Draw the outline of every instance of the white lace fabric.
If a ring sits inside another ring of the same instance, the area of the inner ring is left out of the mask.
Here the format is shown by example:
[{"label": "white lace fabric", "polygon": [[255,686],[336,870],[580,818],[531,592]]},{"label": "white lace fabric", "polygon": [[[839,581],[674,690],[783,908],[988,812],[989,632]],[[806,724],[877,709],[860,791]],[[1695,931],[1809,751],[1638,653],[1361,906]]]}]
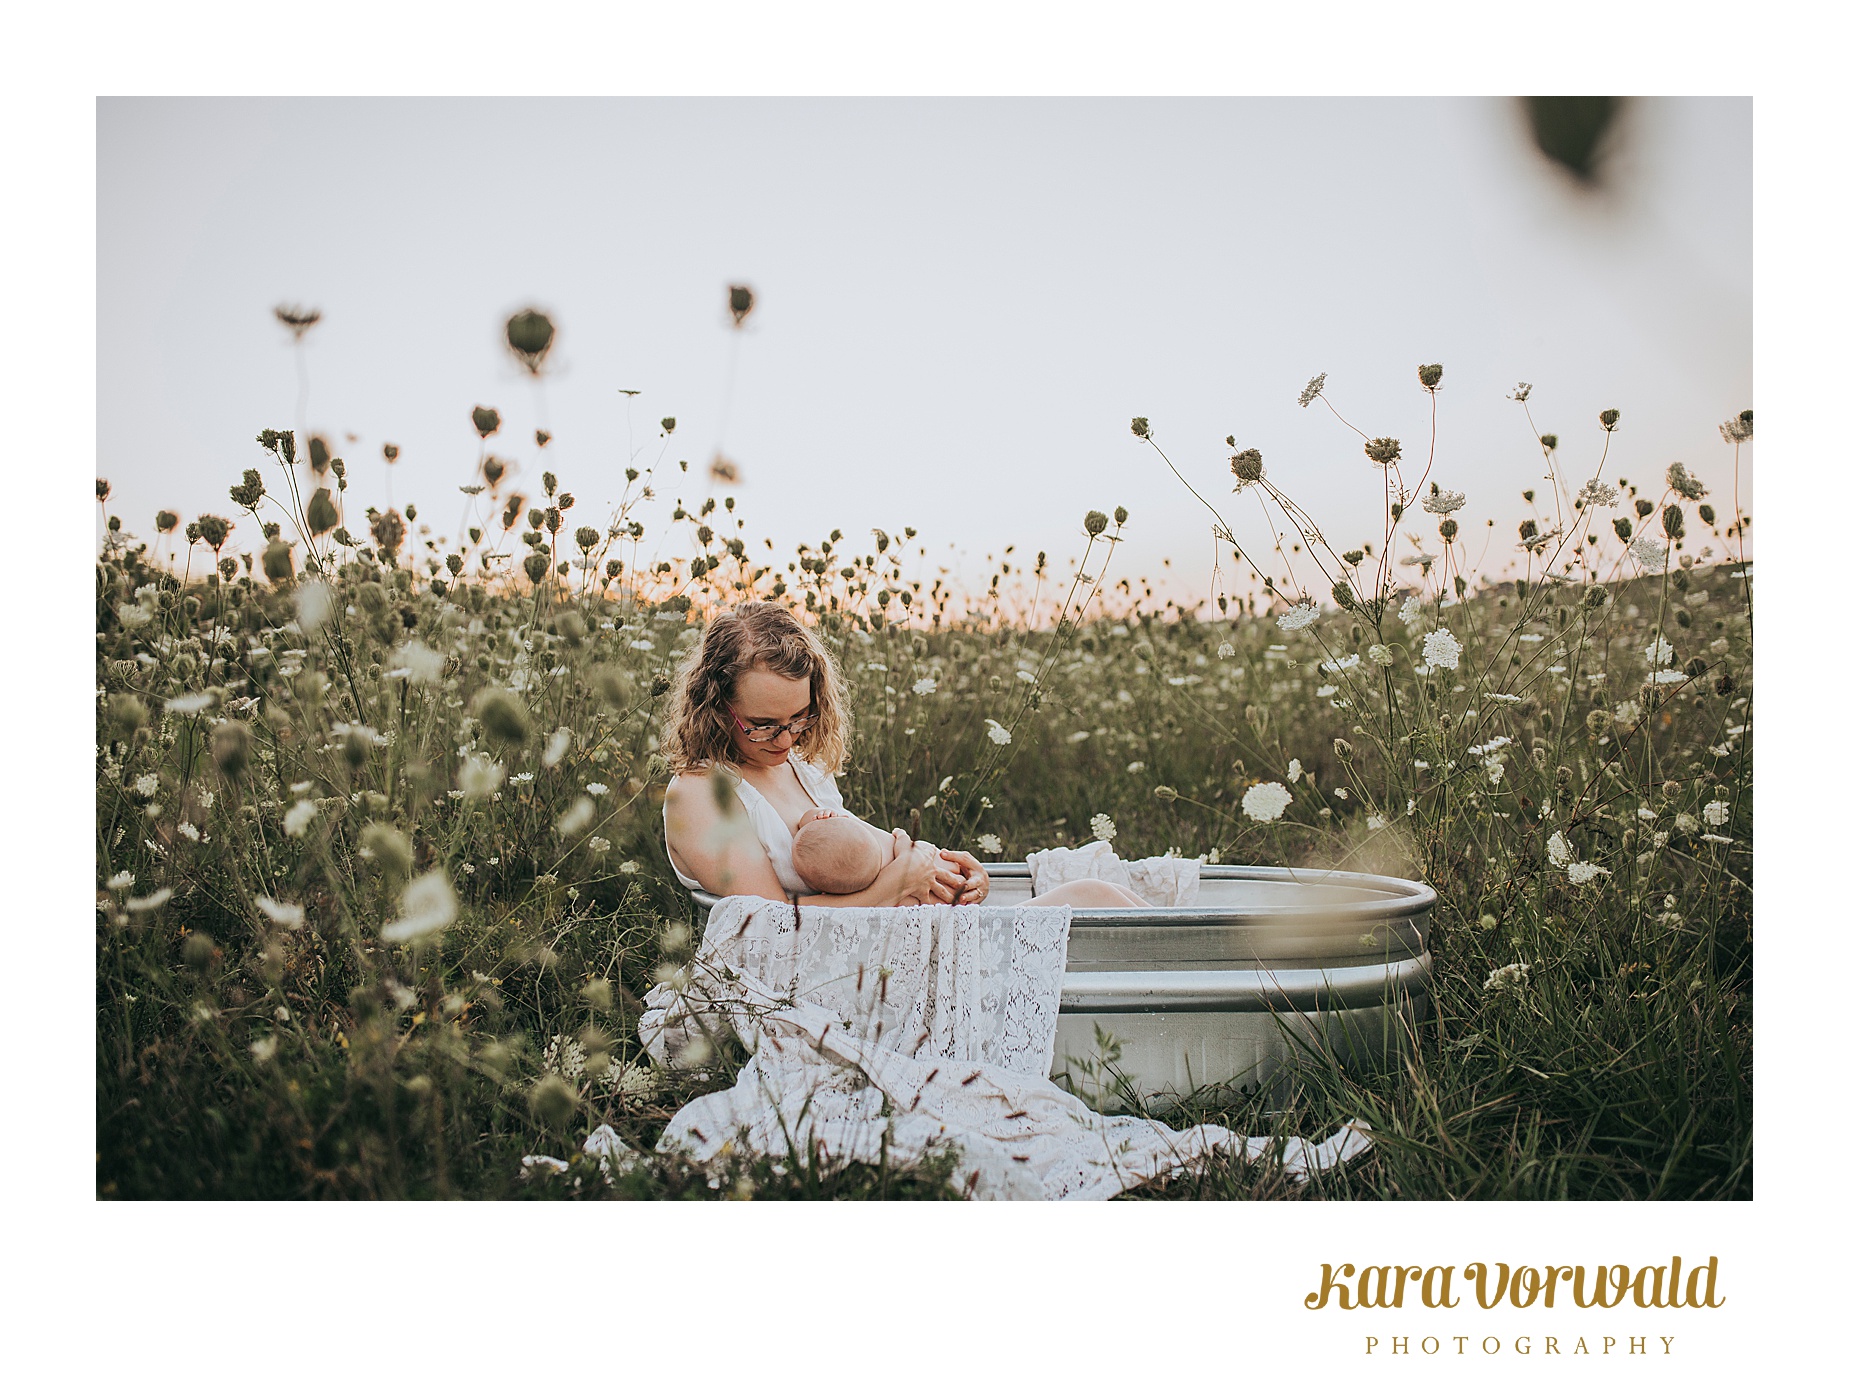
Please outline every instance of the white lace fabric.
[{"label": "white lace fabric", "polygon": [[[1065,907],[924,906],[871,909],[804,908],[745,894],[716,904],[682,988],[666,982],[650,991],[640,1030],[649,1054],[668,1065],[683,1057],[693,1039],[729,1026],[752,1054],[733,1087],[695,1099],[675,1114],[658,1145],[712,1164],[729,1153],[911,1165],[949,1146],[958,1152],[953,1184],[975,1198],[1098,1199],[1203,1162],[1216,1152],[1259,1158],[1270,1144],[1211,1125],[1176,1131],[1152,1120],[1099,1114],[1048,1081],[1071,912]],[[1288,1139],[1282,1161],[1294,1177],[1330,1168],[1368,1147],[1364,1124],[1351,1123],[1321,1145]],[[601,1158],[623,1147],[605,1126],[585,1149]]]}]

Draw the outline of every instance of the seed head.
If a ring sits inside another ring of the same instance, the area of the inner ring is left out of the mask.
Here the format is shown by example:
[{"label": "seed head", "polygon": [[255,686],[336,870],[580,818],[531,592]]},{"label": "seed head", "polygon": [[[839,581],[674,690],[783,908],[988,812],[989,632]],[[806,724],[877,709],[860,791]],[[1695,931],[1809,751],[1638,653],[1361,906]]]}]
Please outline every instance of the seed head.
[{"label": "seed head", "polygon": [[1343,580],[1336,583],[1332,589],[1332,595],[1337,604],[1347,611],[1354,611],[1358,604],[1355,593],[1347,581]]},{"label": "seed head", "polygon": [[[504,746],[524,744],[531,733],[531,722],[524,703],[512,693],[500,688],[487,688],[478,693],[472,702],[471,712],[481,723],[490,742]],[[545,556],[537,556],[541,560],[543,577]]]},{"label": "seed head", "polygon": [[1682,462],[1678,461],[1671,464],[1666,472],[1666,485],[1677,494],[1690,501],[1698,500],[1708,492],[1704,485],[1690,473]]},{"label": "seed head", "polygon": [[1608,432],[1615,431],[1620,414],[1618,410],[1614,408],[1602,411],[1599,416],[1600,425]]},{"label": "seed head", "polygon": [[293,338],[299,342],[304,336],[321,318],[321,312],[317,309],[303,307],[299,305],[279,305],[274,308],[274,314],[278,321],[291,330]]},{"label": "seed head", "polygon": [[1263,458],[1260,450],[1252,447],[1232,454],[1230,461],[1232,472],[1240,481],[1241,486],[1259,482],[1264,476]]},{"label": "seed head", "polygon": [[537,376],[555,337],[553,322],[543,313],[531,308],[518,312],[507,321],[505,333],[507,345],[531,375]]},{"label": "seed head", "polygon": [[1558,442],[1558,436],[1552,433],[1545,433],[1540,438],[1540,442],[1545,450],[1551,453],[1557,448]]},{"label": "seed head", "polygon": [[751,287],[741,284],[733,284],[728,289],[728,305],[733,317],[734,328],[742,328],[743,322],[755,307],[755,297]]},{"label": "seed head", "polygon": [[1332,744],[1333,752],[1338,759],[1346,761],[1353,758],[1353,748],[1351,743],[1341,738],[1335,738]]},{"label": "seed head", "polygon": [[155,521],[157,531],[163,533],[172,532],[179,524],[179,513],[171,510],[163,510],[158,512]]},{"label": "seed head", "polygon": [[[676,417],[669,416],[661,419],[660,425],[664,433],[671,434],[674,432],[676,425]],[[630,481],[634,481],[635,475],[631,474]]]},{"label": "seed head", "polygon": [[265,547],[262,556],[264,574],[273,583],[281,583],[293,577],[293,564],[292,547],[279,539],[273,537]]},{"label": "seed head", "polygon": [[1459,531],[1459,526],[1455,519],[1447,517],[1439,526],[1439,533],[1442,539],[1448,544],[1454,541]]},{"label": "seed head", "polygon": [[1437,391],[1444,372],[1442,364],[1427,364],[1419,366],[1418,375],[1421,386],[1430,392]]},{"label": "seed head", "polygon": [[1369,459],[1384,466],[1396,463],[1401,455],[1401,444],[1396,438],[1383,437],[1368,441],[1364,446],[1364,451]]},{"label": "seed head", "polygon": [[1299,405],[1306,408],[1322,393],[1324,384],[1328,374],[1324,372],[1317,375],[1309,381],[1300,393],[1298,400]]},{"label": "seed head", "polygon": [[1113,512],[1113,519],[1116,525],[1120,527],[1126,523],[1129,513],[1125,507],[1118,505]]},{"label": "seed head", "polygon": [[485,439],[498,431],[501,423],[500,414],[494,408],[477,405],[472,412],[472,421],[480,437]]},{"label": "seed head", "polygon": [[1152,435],[1149,423],[1146,417],[1133,417],[1129,426],[1134,437],[1146,440]]},{"label": "seed head", "polygon": [[232,528],[232,523],[221,517],[203,513],[197,520],[199,535],[216,552],[221,549]]}]

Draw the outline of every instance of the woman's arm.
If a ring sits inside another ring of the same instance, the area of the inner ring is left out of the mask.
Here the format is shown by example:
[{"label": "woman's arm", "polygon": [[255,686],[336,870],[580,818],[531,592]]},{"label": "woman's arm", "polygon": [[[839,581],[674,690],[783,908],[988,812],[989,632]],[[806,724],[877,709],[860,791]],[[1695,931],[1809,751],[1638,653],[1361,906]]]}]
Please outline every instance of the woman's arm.
[{"label": "woman's arm", "polygon": [[959,892],[955,900],[958,904],[984,902],[988,896],[990,881],[985,868],[968,852],[944,850],[940,853],[945,861],[956,868],[959,874]]},{"label": "woman's arm", "polygon": [[749,894],[777,900],[788,899],[737,795],[729,796],[730,810],[722,809],[709,773],[677,775],[668,785],[664,807],[666,840],[677,866],[710,893],[722,896]]}]

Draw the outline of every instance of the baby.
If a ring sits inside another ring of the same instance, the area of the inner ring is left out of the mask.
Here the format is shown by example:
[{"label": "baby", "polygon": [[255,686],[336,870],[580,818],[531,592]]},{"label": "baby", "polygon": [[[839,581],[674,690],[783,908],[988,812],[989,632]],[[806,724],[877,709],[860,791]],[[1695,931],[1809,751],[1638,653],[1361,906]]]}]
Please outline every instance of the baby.
[{"label": "baby", "polygon": [[792,834],[792,862],[797,875],[817,893],[852,894],[870,886],[883,868],[895,858],[896,844],[894,836],[850,815],[813,807],[800,817]]}]

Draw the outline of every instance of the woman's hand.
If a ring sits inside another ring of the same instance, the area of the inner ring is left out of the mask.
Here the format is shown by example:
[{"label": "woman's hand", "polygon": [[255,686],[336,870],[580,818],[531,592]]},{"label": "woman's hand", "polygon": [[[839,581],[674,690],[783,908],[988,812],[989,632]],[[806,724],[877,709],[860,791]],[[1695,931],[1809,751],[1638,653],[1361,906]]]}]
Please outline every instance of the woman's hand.
[{"label": "woman's hand", "polygon": [[881,882],[892,876],[898,888],[897,905],[951,903],[962,878],[961,873],[941,858],[938,848],[924,842],[913,842],[902,829],[894,829],[895,857],[881,873]]},{"label": "woman's hand", "polygon": [[955,867],[958,873],[958,894],[954,901],[959,904],[977,904],[986,901],[990,888],[990,879],[982,865],[969,853],[960,851],[940,850],[941,858]]}]

